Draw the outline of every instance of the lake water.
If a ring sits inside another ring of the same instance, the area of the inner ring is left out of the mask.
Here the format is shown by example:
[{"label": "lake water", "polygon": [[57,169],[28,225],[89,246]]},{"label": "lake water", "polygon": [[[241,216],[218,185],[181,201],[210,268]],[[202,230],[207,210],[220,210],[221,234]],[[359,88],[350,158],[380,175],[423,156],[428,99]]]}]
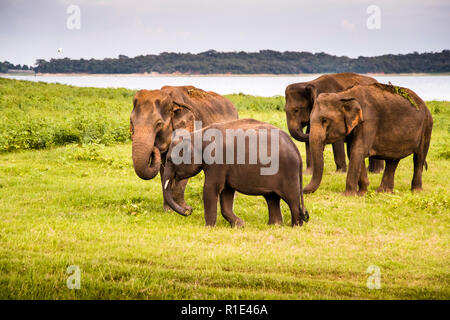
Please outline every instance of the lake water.
[{"label": "lake water", "polygon": [[[43,76],[15,76],[7,75],[2,77],[27,80],[66,84],[77,86],[94,87],[122,87],[132,89],[158,89],[165,85],[192,85],[205,90],[216,92],[220,94],[243,93],[252,95],[265,96],[284,95],[285,87],[291,83],[309,81],[316,78],[318,75],[273,76],[159,76],[141,75],[119,76],[97,75],[93,76],[89,75],[51,76],[47,75]],[[428,75],[420,76],[378,75],[374,76],[379,82],[386,83],[390,82],[396,85],[409,88],[416,92],[423,100],[450,100],[450,76],[446,75],[438,76]]]}]

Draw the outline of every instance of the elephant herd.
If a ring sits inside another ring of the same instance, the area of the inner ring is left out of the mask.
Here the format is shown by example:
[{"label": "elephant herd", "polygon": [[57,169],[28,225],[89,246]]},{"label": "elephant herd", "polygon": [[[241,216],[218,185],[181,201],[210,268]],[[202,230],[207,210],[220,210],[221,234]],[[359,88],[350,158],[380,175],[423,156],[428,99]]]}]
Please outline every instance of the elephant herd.
[{"label": "elephant herd", "polygon": [[[233,200],[236,191],[249,195],[263,195],[269,208],[269,224],[282,224],[280,200],[285,201],[291,210],[291,225],[301,225],[310,218],[304,204],[303,193],[315,192],[320,185],[324,167],[323,152],[326,144],[332,144],[337,171],[347,172],[345,195],[365,194],[369,183],[365,161],[369,157],[369,172],[379,172],[384,170],[378,192],[393,192],[394,176],[399,160],[413,154],[414,170],[411,186],[412,191],[422,190],[422,173],[430,143],[433,121],[430,113],[423,100],[410,89],[378,83],[374,78],[352,73],[322,75],[315,80],[288,85],[285,92],[287,125],[292,137],[306,144],[306,174],[313,174],[310,182],[304,189],[302,183],[302,160],[297,147],[285,132],[269,124],[251,119],[238,119],[238,112],[232,103],[221,95],[189,86],[165,86],[158,90],[140,90],[135,94],[130,119],[130,129],[132,136],[132,156],[135,172],[140,178],[148,180],[160,173],[164,199],[164,209],[171,209],[187,217],[193,210],[185,201],[184,192],[188,179],[203,171],[205,175],[203,194],[206,226],[214,226],[217,218],[217,204],[219,200],[222,216],[233,226],[243,226],[245,222],[233,213]],[[276,170],[269,174],[262,174],[263,170],[267,170],[267,161],[260,158],[268,149],[272,158],[276,153]],[[256,154],[253,160],[250,133],[254,134],[254,140],[261,143],[255,147]],[[244,138],[240,140],[229,132],[244,133]],[[349,161],[347,169],[345,148]],[[185,132],[184,136],[177,135],[179,131]],[[206,150],[212,151],[207,158]],[[219,159],[219,154],[228,160]],[[180,156],[187,161],[179,161]]]}]

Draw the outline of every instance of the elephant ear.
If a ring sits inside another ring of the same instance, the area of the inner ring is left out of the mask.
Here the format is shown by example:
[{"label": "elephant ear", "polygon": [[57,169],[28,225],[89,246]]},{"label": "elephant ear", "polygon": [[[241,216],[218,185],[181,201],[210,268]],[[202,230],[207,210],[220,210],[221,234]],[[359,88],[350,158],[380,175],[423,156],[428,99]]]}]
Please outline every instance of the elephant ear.
[{"label": "elephant ear", "polygon": [[186,129],[190,131],[194,131],[194,126],[195,120],[202,120],[197,110],[194,105],[192,105],[185,87],[178,87],[164,86],[161,90],[167,92],[171,98],[172,102],[172,115],[173,113],[172,122],[174,130],[182,128]]},{"label": "elephant ear", "polygon": [[173,100],[173,105],[174,103],[173,110],[175,111],[183,108],[190,111],[192,114],[196,114],[196,110],[190,105],[184,102],[176,100]]},{"label": "elephant ear", "polygon": [[363,117],[361,105],[359,103],[355,98],[351,98],[347,99],[341,99],[341,102],[343,102],[343,107],[344,119],[347,132],[347,135],[359,124],[363,122]]},{"label": "elephant ear", "polygon": [[311,84],[308,84],[307,86],[306,84],[305,91],[308,93],[310,101],[310,104],[311,110],[313,106],[316,98],[318,94],[315,86]]},{"label": "elephant ear", "polygon": [[198,115],[193,107],[183,102],[173,101],[173,112],[172,123],[174,129],[185,129],[192,132],[194,129],[195,120],[198,119]]}]

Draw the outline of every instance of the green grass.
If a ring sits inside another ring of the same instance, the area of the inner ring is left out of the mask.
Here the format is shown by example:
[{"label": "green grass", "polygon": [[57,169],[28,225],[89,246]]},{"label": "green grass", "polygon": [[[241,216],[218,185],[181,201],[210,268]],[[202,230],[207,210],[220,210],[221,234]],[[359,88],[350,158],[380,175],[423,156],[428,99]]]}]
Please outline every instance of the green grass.
[{"label": "green grass", "polygon": [[[268,214],[264,198],[238,194],[235,203],[235,213],[246,221],[245,229],[231,229],[219,213],[217,228],[204,228],[203,207],[201,199],[203,174],[193,178],[187,188],[187,200],[194,208],[193,215],[186,218],[164,210],[159,178],[149,181],[140,180],[135,174],[131,162],[131,146],[128,140],[118,144],[113,138],[106,146],[97,139],[87,144],[49,145],[39,150],[23,150],[0,153],[0,299],[7,299],[247,299],[450,299],[449,204],[450,168],[450,102],[427,102],[435,122],[428,160],[429,169],[424,174],[424,192],[411,195],[410,188],[413,168],[411,156],[402,160],[397,171],[394,194],[377,194],[375,190],[382,176],[370,174],[369,193],[363,197],[344,197],[345,175],[335,173],[330,146],[325,151],[325,172],[322,184],[316,193],[304,196],[311,218],[310,222],[301,228],[291,228],[289,210],[283,202],[282,209],[285,226],[267,227]],[[108,100],[113,111],[108,116],[127,127],[133,92],[123,89],[99,89],[37,84],[21,81],[8,82],[0,78],[0,92],[11,91],[16,93],[0,97],[2,118],[19,108],[16,101],[35,101],[27,107],[29,117],[50,119],[54,129],[65,119],[78,116],[91,120],[89,108],[95,108],[99,101]],[[260,98],[233,94],[230,99],[238,105],[241,118],[251,117],[270,122],[286,130],[285,116],[282,111],[265,109],[270,103],[277,104],[280,98]],[[68,290],[66,269],[72,264],[81,268],[81,290]],[[381,290],[371,290],[366,287],[369,265],[379,266],[381,273]],[[58,92],[64,92],[67,100],[64,110],[58,107]],[[304,157],[304,147],[298,142],[299,149]],[[24,93],[15,97],[17,90]]]},{"label": "green grass", "polygon": [[[107,145],[119,142],[130,141],[129,128],[130,102],[136,91],[125,89],[112,89],[84,88],[39,82],[38,83],[0,78],[0,110],[2,117],[0,124],[0,153],[18,150],[39,149],[75,143],[99,143]],[[227,96],[241,111],[268,111],[273,110],[282,111],[284,107],[284,98],[279,96],[271,98],[254,97],[242,94],[235,94]]]}]

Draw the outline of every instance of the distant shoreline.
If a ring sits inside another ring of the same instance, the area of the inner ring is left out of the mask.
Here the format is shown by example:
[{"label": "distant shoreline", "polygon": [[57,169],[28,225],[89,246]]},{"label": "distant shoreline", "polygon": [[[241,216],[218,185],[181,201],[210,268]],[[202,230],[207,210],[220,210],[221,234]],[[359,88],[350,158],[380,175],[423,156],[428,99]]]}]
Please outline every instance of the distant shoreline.
[{"label": "distant shoreline", "polygon": [[[82,76],[93,77],[150,77],[154,78],[163,77],[230,77],[305,77],[318,76],[316,77],[327,73],[295,74],[177,74],[173,73],[169,74],[151,73],[141,73],[119,74],[101,74],[79,73],[36,73],[35,75],[23,74],[0,73],[1,76],[5,75],[12,76],[28,76],[45,77],[49,76],[60,77],[78,77]],[[450,76],[450,73],[366,73],[367,76],[385,77],[394,76]]]}]

